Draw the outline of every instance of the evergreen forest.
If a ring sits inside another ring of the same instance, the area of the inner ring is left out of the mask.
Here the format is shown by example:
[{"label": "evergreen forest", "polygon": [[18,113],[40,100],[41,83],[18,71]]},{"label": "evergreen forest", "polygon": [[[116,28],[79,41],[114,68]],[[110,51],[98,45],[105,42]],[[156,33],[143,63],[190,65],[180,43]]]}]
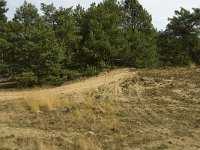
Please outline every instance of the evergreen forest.
[{"label": "evergreen forest", "polygon": [[123,0],[119,2],[116,0],[105,0],[98,4],[92,3],[89,8],[85,9],[81,5],[66,8],[62,7],[57,8],[52,4],[41,3],[40,10],[32,4],[24,1],[23,5],[17,8],[13,18],[8,20],[6,13],[8,10],[6,0],[0,0],[0,78],[8,78],[15,81],[17,87],[29,87],[45,85],[49,85],[56,86],[70,80],[85,76],[94,76],[104,70],[120,67],[149,68],[155,67],[176,66],[186,66],[191,64],[200,65],[200,8],[194,8],[190,11],[183,8],[176,10],[174,16],[170,18],[165,30],[159,31],[152,25],[152,17],[142,5],[136,0]]}]

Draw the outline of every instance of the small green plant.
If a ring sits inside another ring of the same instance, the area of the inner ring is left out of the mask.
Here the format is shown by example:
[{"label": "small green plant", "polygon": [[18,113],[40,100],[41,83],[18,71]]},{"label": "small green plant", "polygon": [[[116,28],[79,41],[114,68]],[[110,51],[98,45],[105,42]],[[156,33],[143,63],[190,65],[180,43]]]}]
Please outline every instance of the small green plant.
[{"label": "small green plant", "polygon": [[9,70],[9,66],[4,64],[0,64],[0,74],[3,75],[9,74],[10,68]]},{"label": "small green plant", "polygon": [[93,66],[88,66],[85,71],[84,74],[86,76],[91,76],[98,75],[100,72],[100,70]]},{"label": "small green plant", "polygon": [[112,65],[107,63],[104,61],[100,61],[98,64],[99,68],[104,69],[111,69],[112,67]]},{"label": "small green plant", "polygon": [[63,77],[62,78],[64,81],[77,79],[78,78],[82,76],[83,75],[79,72],[75,70],[64,70],[62,75]]},{"label": "small green plant", "polygon": [[63,79],[58,76],[54,76],[50,75],[46,78],[46,82],[45,80],[46,84],[50,85],[55,86],[61,85],[63,80],[61,80]]},{"label": "small green plant", "polygon": [[28,87],[32,87],[38,83],[38,79],[33,72],[24,72],[20,75],[18,83],[18,87],[23,87],[27,88]]}]

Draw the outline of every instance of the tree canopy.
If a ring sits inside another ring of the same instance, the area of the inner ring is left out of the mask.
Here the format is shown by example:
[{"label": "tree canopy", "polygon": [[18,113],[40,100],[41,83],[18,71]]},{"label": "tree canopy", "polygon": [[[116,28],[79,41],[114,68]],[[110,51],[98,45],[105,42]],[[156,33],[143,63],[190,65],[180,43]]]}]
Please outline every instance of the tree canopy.
[{"label": "tree canopy", "polygon": [[13,19],[8,21],[6,16],[7,8],[5,0],[0,0],[0,76],[11,77],[15,78],[19,86],[27,87],[37,85],[45,84],[58,85],[67,80],[74,79],[81,76],[98,74],[102,69],[110,69],[114,67],[132,67],[141,68],[152,67],[160,65],[185,65],[191,63],[200,64],[200,8],[195,8],[191,11],[181,8],[181,10],[175,12],[175,16],[169,19],[170,22],[165,31],[159,32],[155,29],[152,23],[152,18],[145,8],[140,4],[138,0],[124,0],[120,2],[116,0],[105,0],[98,4],[92,3],[90,7],[86,9],[81,6],[65,8],[63,7],[57,8],[52,4],[41,3],[41,12],[40,14],[37,7],[26,1],[16,11]]},{"label": "tree canopy", "polygon": [[180,11],[175,11],[175,15],[174,17],[169,19],[170,23],[167,26],[166,30],[162,33],[158,42],[160,47],[161,58],[164,62],[168,61],[168,63],[181,65],[185,65],[191,63],[193,63],[200,64],[200,48],[199,50],[200,44],[200,9],[195,7],[192,11],[192,12],[183,8],[182,7]]}]

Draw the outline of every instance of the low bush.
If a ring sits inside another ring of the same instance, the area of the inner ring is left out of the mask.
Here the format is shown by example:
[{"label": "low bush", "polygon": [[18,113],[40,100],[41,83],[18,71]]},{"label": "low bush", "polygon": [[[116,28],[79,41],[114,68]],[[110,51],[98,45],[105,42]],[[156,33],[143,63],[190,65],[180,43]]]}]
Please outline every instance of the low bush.
[{"label": "low bush", "polygon": [[57,86],[61,85],[63,81],[62,78],[58,77],[60,76],[55,76],[49,75],[45,80],[45,84],[47,84],[53,86]]},{"label": "low bush", "polygon": [[2,64],[0,64],[0,73],[1,75],[5,75],[10,73],[10,69],[8,65]]},{"label": "low bush", "polygon": [[38,83],[38,79],[33,72],[25,72],[21,74],[18,80],[18,87],[24,87],[22,88],[32,87]]},{"label": "low bush", "polygon": [[107,63],[103,61],[100,61],[98,64],[99,68],[104,69],[111,69],[112,67],[112,65]]},{"label": "low bush", "polygon": [[62,75],[63,77],[62,78],[64,81],[77,79],[78,78],[82,76],[83,75],[79,72],[75,70],[64,70]]},{"label": "low bush", "polygon": [[88,66],[84,72],[84,75],[87,76],[94,76],[99,74],[100,72],[100,70],[93,66]]}]

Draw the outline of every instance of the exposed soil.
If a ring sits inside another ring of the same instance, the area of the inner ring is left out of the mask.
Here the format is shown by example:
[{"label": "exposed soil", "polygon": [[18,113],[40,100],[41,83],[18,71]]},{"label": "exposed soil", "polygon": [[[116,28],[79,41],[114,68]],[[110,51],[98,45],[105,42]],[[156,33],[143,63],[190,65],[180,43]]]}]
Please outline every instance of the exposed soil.
[{"label": "exposed soil", "polygon": [[103,73],[96,77],[55,88],[47,89],[35,89],[16,91],[0,90],[0,149],[39,150],[56,150],[69,149],[92,150],[105,150],[109,149],[118,150],[135,150],[140,149],[144,150],[169,149],[177,149],[196,150],[200,149],[200,68],[182,68],[148,69],[138,70],[126,68],[128,69],[119,69]]}]

